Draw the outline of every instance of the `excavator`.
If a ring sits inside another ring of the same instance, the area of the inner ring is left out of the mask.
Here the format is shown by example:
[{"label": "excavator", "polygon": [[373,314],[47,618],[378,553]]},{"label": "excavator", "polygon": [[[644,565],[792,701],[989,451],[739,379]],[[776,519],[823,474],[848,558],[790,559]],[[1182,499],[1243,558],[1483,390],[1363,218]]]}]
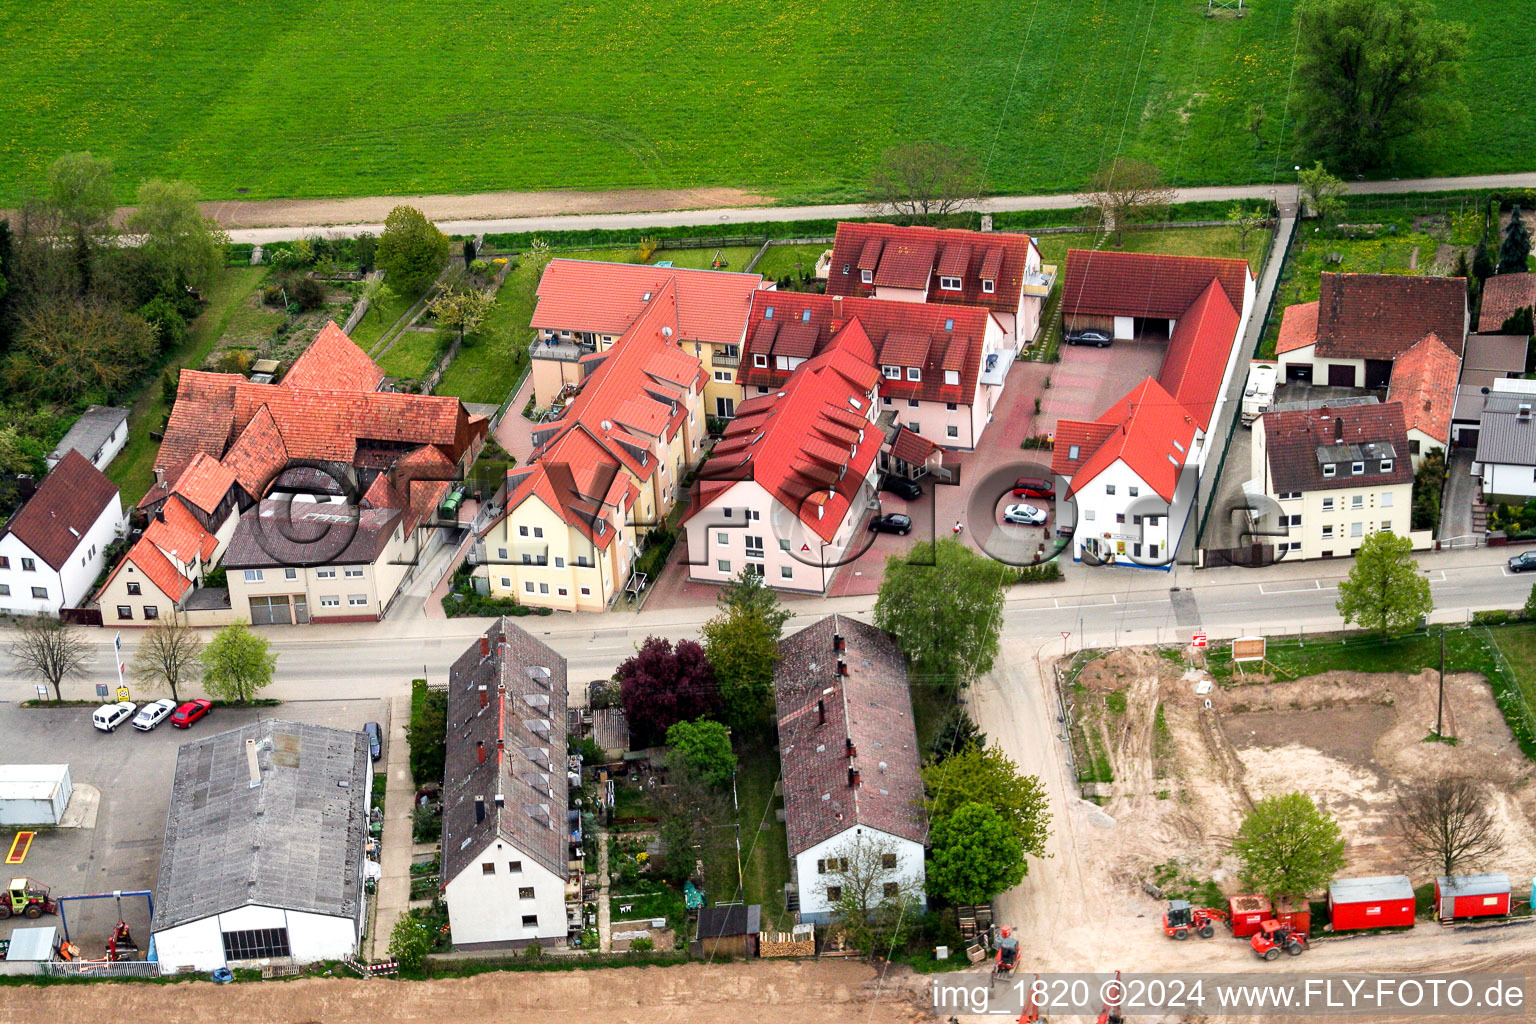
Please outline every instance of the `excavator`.
[{"label": "excavator", "polygon": [[1003,927],[997,945],[997,953],[989,981],[989,990],[994,986],[999,977],[1005,978],[1011,974],[1018,964],[1020,948],[1017,939],[1012,937],[1009,927]]},{"label": "excavator", "polygon": [[51,897],[50,888],[30,878],[21,877],[10,879],[8,891],[0,897],[0,921],[15,915],[35,920],[45,914],[58,914],[58,901]]}]

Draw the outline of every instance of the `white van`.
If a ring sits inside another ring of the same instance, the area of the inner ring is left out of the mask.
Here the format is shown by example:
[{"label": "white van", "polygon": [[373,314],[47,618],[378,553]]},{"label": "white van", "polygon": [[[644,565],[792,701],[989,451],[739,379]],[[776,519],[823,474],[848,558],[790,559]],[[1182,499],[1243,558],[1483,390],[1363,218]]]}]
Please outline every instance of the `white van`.
[{"label": "white van", "polygon": [[138,708],[134,703],[127,701],[121,701],[116,703],[103,705],[94,711],[92,717],[93,726],[100,731],[113,732],[118,726],[132,718]]}]

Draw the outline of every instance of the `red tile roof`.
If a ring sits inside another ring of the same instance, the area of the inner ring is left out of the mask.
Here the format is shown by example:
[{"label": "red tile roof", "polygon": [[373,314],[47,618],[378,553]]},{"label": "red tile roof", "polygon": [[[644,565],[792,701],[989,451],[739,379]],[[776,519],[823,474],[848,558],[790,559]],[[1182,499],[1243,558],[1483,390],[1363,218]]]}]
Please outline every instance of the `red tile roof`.
[{"label": "red tile roof", "polygon": [[118,488],[88,460],[76,450],[70,449],[41,482],[37,490],[0,530],[0,535],[13,534],[54,570],[60,570],[71,557],[86,533],[108,507],[118,499]]},{"label": "red tile roof", "polygon": [[118,574],[130,566],[143,576],[172,602],[179,602],[193,587],[192,581],[183,575],[160,551],[152,542],[142,537],[131,549],[110,575],[103,587],[103,591]]},{"label": "red tile roof", "polygon": [[1505,321],[1519,309],[1536,305],[1536,274],[1526,273],[1509,273],[1492,277],[1483,283],[1481,307],[1477,329],[1479,333],[1499,333]]},{"label": "red tile roof", "polygon": [[507,478],[509,494],[504,512],[481,532],[482,537],[529,499],[537,498],[600,549],[607,550],[617,533],[606,517],[616,510],[624,520],[638,496],[638,490],[613,453],[581,424],[565,433],[536,463],[509,471]]},{"label": "red tile roof", "polygon": [[1096,421],[1101,426],[1096,429],[1068,420],[1058,425],[1057,451],[1061,448],[1061,428],[1069,423],[1084,435],[1101,432],[1105,424],[1112,429],[1108,436],[1071,476],[1070,492],[1075,494],[1111,465],[1121,460],[1166,501],[1172,502],[1181,472],[1197,428],[1194,417],[1155,380],[1147,378]]},{"label": "red tile roof", "polygon": [[283,379],[285,386],[293,387],[363,391],[375,391],[385,375],[382,369],[333,322],[329,321],[289,370]]},{"label": "red tile roof", "polygon": [[[1271,489],[1276,492],[1325,490],[1407,483],[1413,479],[1402,405],[1397,402],[1328,408],[1271,411],[1262,416]],[[1321,467],[1326,462],[1339,462],[1366,461],[1365,473],[1357,477],[1344,472],[1324,478]],[[1393,457],[1393,468],[1385,474],[1379,472],[1380,458]],[[1390,450],[1353,450],[1355,446],[1390,446]]]},{"label": "red tile roof", "polygon": [[176,481],[172,488],[172,492],[184,498],[206,513],[213,514],[237,478],[237,474],[214,457],[206,453],[198,453]]},{"label": "red tile roof", "polygon": [[764,285],[762,275],[565,259],[552,260],[538,283],[537,304],[530,323],[536,328],[616,335],[626,332],[648,306],[645,294],[657,295],[669,281],[675,288],[677,340],[738,344],[753,292]]},{"label": "red tile roof", "polygon": [[1173,319],[1182,316],[1215,277],[1234,309],[1241,310],[1250,273],[1246,260],[1073,249],[1067,255],[1061,310],[1066,314],[1137,316]]},{"label": "red tile roof", "polygon": [[1220,396],[1220,389],[1237,335],[1239,316],[1218,284],[1214,279],[1178,320],[1170,338],[1158,379],[1163,388],[1191,413],[1202,430],[1208,429]]},{"label": "red tile roof", "polygon": [[[746,386],[782,387],[793,371],[777,369],[776,357],[785,354],[800,359],[825,349],[835,334],[847,321],[857,318],[882,362],[890,345],[892,354],[907,355],[919,349],[917,338],[928,338],[919,383],[905,380],[905,363],[901,380],[885,379],[881,393],[895,399],[912,398],[970,405],[976,391],[990,312],[981,308],[799,293],[765,291],[754,295],[747,343],[743,348],[738,376]],[[945,368],[959,370],[959,384],[945,385]],[[786,350],[782,340],[786,333],[804,339]],[[756,355],[767,355],[769,367],[754,366]]]},{"label": "red tile roof", "polygon": [[1276,347],[1277,355],[1283,355],[1314,344],[1317,339],[1318,313],[1319,302],[1294,304],[1284,309]]},{"label": "red tile roof", "polygon": [[[879,286],[926,291],[928,303],[977,306],[1002,313],[1014,313],[1019,308],[1032,245],[1029,235],[869,223],[841,223],[837,227],[827,287],[828,294],[869,298]],[[960,276],[963,289],[957,292],[939,290],[938,276]],[[873,285],[862,284],[860,269],[875,270]],[[994,280],[994,292],[982,292],[982,279]]]},{"label": "red tile roof", "polygon": [[1390,379],[1389,399],[1403,406],[1406,429],[1420,431],[1443,444],[1448,443],[1461,361],[1435,334],[1430,334],[1398,357],[1394,362]]},{"label": "red tile roof", "polygon": [[1116,424],[1093,421],[1060,420],[1053,435],[1052,473],[1070,478],[1092,457],[1094,453],[1117,429]]},{"label": "red tile roof", "polygon": [[1386,360],[1394,359],[1429,333],[1436,333],[1458,357],[1465,341],[1467,310],[1465,279],[1389,274],[1321,274],[1316,356]]},{"label": "red tile roof", "polygon": [[892,456],[911,465],[922,466],[938,447],[922,436],[903,426],[898,429],[890,447]]},{"label": "red tile roof", "polygon": [[195,565],[198,561],[209,562],[217,547],[217,540],[174,495],[156,510],[142,537],[163,553],[186,565]]},{"label": "red tile roof", "polygon": [[[872,626],[834,614],[782,640],[774,679],[779,735],[787,841],[791,857],[855,827],[866,827],[921,844],[926,841],[927,823],[922,804],[924,793],[913,711],[904,658],[892,637]],[[847,675],[838,674],[839,659],[847,666]],[[842,637],[844,650],[837,650],[836,637]]]}]

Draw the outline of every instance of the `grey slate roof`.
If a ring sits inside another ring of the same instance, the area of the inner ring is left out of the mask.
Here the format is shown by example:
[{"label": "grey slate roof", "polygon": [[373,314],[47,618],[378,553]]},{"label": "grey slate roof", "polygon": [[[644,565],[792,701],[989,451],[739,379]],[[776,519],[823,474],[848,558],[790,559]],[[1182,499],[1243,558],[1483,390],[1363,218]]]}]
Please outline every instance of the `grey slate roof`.
[{"label": "grey slate roof", "polygon": [[[455,661],[449,672],[448,718],[444,784],[443,877],[445,884],[474,863],[493,841],[500,840],[563,879],[568,866],[566,664],[561,655],[502,617]],[[477,821],[476,799],[484,801],[484,817]],[[480,761],[481,743],[486,757]]]},{"label": "grey slate roof", "polygon": [[[267,719],[183,745],[178,754],[158,880],[153,928],[157,932],[250,904],[355,919],[360,911],[370,766],[367,742],[363,733]],[[250,761],[253,750],[260,783],[253,785]]]},{"label": "grey slate roof", "polygon": [[267,499],[242,514],[224,557],[225,567],[234,569],[324,565],[371,565],[379,558],[400,522],[401,510],[392,508],[371,508],[342,504]]},{"label": "grey slate roof", "polygon": [[1441,876],[1436,879],[1442,897],[1451,897],[1501,895],[1510,893],[1511,889],[1507,873],[1500,872],[1457,876]]},{"label": "grey slate roof", "polygon": [[1476,462],[1512,465],[1536,465],[1536,416],[1529,416],[1522,420],[1517,414],[1521,405],[1536,406],[1536,394],[1493,391],[1486,396],[1481,418],[1476,457]]},{"label": "grey slate roof", "polygon": [[1414,899],[1412,883],[1407,875],[1396,875],[1334,880],[1329,884],[1329,898],[1331,903],[1355,903],[1405,899],[1410,901]]},{"label": "grey slate roof", "polygon": [[761,930],[761,906],[757,904],[720,907],[708,907],[700,909],[698,915],[698,938],[702,940],[744,935],[757,935]]},{"label": "grey slate roof", "polygon": [[107,407],[92,405],[81,414],[48,457],[50,462],[60,460],[70,450],[77,450],[88,460],[93,462],[112,434],[128,417],[128,409],[119,407]]}]

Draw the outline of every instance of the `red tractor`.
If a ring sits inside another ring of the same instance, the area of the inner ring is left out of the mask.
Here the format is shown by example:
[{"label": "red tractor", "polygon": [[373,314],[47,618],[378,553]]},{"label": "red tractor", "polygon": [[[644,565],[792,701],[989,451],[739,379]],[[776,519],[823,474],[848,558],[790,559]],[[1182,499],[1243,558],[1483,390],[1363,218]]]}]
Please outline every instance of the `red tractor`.
[{"label": "red tractor", "polygon": [[1192,930],[1202,938],[1211,938],[1214,934],[1214,923],[1224,922],[1229,918],[1225,911],[1212,908],[1195,908],[1186,900],[1171,900],[1167,911],[1163,916],[1163,929],[1166,935],[1180,941],[1187,939]]},{"label": "red tractor", "polygon": [[58,914],[58,902],[51,897],[49,888],[33,879],[21,877],[11,879],[8,890],[0,895],[0,921],[14,915],[36,920],[44,914]]},{"label": "red tractor", "polygon": [[1277,959],[1283,949],[1289,956],[1298,956],[1305,950],[1307,937],[1290,925],[1271,919],[1263,922],[1259,931],[1251,936],[1250,943],[1254,953],[1268,962]]}]

